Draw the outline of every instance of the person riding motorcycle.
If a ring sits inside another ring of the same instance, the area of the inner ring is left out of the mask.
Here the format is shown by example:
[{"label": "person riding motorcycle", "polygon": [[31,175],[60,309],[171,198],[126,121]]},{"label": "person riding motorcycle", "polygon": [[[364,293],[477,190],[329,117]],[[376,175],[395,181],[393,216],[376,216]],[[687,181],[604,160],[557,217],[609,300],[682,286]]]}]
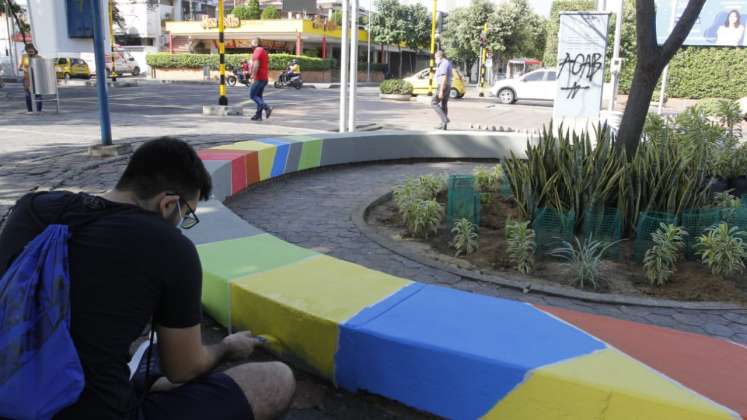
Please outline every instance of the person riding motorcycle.
[{"label": "person riding motorcycle", "polygon": [[301,68],[296,59],[292,59],[289,64],[283,76],[283,81],[286,82],[290,81],[294,76],[300,76],[301,72]]}]

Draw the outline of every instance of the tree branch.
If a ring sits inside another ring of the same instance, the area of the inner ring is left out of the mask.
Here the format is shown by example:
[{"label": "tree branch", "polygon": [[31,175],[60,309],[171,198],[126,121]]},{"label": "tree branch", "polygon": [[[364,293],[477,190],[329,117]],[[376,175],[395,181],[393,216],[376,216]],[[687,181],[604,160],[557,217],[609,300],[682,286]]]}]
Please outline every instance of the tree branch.
[{"label": "tree branch", "polygon": [[[674,55],[683,43],[689,34],[703,7],[706,0],[689,0],[687,6],[677,22],[671,33],[661,48],[662,57],[667,63]],[[674,9],[671,13],[675,13]]]}]

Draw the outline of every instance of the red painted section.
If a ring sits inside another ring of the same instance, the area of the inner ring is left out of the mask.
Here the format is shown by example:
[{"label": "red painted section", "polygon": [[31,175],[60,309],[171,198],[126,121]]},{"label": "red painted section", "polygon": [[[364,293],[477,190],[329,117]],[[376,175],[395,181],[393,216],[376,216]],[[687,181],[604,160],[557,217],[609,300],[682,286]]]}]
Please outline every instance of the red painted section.
[{"label": "red painted section", "polygon": [[743,419],[747,420],[747,347],[728,341],[691,333],[558,308],[538,305],[534,305],[539,309],[552,314],[582,329],[702,395],[738,413]]},{"label": "red painted section", "polygon": [[235,194],[243,190],[248,186],[247,179],[247,155],[253,153],[256,155],[256,152],[217,150],[198,150],[198,156],[203,160],[222,160],[231,161],[231,179],[232,177],[231,193]]}]

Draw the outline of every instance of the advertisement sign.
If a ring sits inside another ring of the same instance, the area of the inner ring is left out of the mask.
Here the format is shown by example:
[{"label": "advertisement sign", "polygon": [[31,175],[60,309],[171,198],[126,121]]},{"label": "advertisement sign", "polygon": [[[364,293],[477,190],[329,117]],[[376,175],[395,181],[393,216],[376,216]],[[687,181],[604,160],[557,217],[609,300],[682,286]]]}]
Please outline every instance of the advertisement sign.
[{"label": "advertisement sign", "polygon": [[[703,8],[693,27],[683,45],[704,46],[747,46],[747,37],[744,32],[747,25],[747,0],[706,0]],[[675,24],[686,8],[688,0],[656,0],[656,16],[657,40],[659,44],[663,44],[670,33],[673,9]]]},{"label": "advertisement sign", "polygon": [[593,119],[598,118],[602,100],[602,91],[604,80],[605,56],[607,41],[609,14],[596,12],[562,12],[560,16],[560,28],[558,36],[558,61],[556,91],[553,114],[555,120],[561,120],[565,118],[580,119],[586,118]]}]

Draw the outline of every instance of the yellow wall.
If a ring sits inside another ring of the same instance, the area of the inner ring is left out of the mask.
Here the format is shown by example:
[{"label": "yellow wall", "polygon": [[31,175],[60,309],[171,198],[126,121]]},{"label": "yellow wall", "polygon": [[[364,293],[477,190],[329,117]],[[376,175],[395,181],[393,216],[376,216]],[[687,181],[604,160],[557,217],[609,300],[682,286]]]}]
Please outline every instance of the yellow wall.
[{"label": "yellow wall", "polygon": [[[322,28],[314,28],[312,20],[284,19],[279,19],[275,20],[242,20],[239,28],[226,28],[224,33],[228,34],[232,33],[253,34],[261,35],[264,34],[294,34],[301,31],[302,36],[312,36],[321,37],[324,32]],[[210,34],[217,38],[217,28],[205,29],[200,21],[169,21],[165,23],[167,31],[177,36],[183,35]],[[327,38],[341,38],[341,29],[337,28],[335,31],[327,31]],[[359,30],[359,41],[368,41],[368,36],[367,31]]]}]

